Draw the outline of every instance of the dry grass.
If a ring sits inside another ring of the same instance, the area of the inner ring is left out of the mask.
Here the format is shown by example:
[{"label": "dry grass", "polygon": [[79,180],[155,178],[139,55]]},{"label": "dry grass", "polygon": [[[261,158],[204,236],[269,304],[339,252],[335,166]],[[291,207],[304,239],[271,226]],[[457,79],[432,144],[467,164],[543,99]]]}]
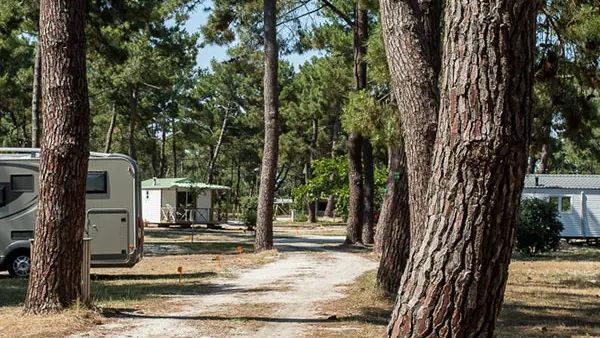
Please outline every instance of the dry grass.
[{"label": "dry grass", "polygon": [[270,318],[273,318],[276,311],[279,305],[268,303],[250,303],[248,304],[242,304],[217,311],[211,311],[210,315],[204,316],[200,314],[188,324],[198,329],[198,336],[215,337],[251,336],[267,324]]},{"label": "dry grass", "polygon": [[371,271],[362,275],[349,285],[345,291],[346,297],[336,300],[322,303],[319,308],[325,318],[331,318],[326,323],[314,324],[310,325],[311,329],[308,333],[310,337],[363,337],[367,338],[376,337],[383,337],[384,335],[392,304],[379,289],[375,288],[376,271]]},{"label": "dry grass", "polygon": [[82,310],[78,311],[71,309],[59,314],[46,315],[40,316],[24,316],[21,309],[16,307],[10,307],[6,308],[0,308],[0,337],[38,337],[43,338],[63,337],[73,333],[78,332],[97,324],[101,323],[101,317],[98,313],[88,310]]},{"label": "dry grass", "polygon": [[[571,246],[550,255],[532,258],[524,257],[516,254],[510,266],[510,275],[505,295],[505,301],[496,332],[497,337],[600,337],[600,248],[580,246]],[[383,297],[373,286],[375,282],[375,271],[371,271],[358,278],[346,291],[347,298],[321,305],[325,316],[336,315],[338,319],[325,324],[312,325],[311,336],[316,337],[375,337],[384,336],[392,304]]]}]

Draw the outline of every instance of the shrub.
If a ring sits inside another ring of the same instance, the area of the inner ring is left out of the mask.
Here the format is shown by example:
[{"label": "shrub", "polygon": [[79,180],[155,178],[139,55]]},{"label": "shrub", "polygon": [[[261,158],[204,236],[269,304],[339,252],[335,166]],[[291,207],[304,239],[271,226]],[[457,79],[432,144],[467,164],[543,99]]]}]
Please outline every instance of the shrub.
[{"label": "shrub", "polygon": [[250,196],[249,197],[245,197],[241,199],[240,204],[242,215],[242,219],[248,227],[252,227],[256,226],[257,218],[258,198]]},{"label": "shrub", "polygon": [[517,241],[516,246],[519,251],[525,254],[530,255],[558,250],[560,238],[560,234],[563,229],[563,225],[558,218],[558,211],[556,206],[548,201],[534,198],[529,198],[522,201],[520,213],[520,221],[517,230]]}]

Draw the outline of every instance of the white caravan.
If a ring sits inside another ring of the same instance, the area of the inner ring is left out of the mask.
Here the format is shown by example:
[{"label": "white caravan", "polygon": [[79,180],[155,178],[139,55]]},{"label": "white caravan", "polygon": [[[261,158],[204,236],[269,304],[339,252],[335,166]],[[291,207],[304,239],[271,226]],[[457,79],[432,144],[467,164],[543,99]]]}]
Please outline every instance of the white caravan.
[{"label": "white caravan", "polygon": [[[143,225],[141,206],[141,186],[140,171],[135,161],[128,156],[117,154],[104,154],[92,153],[89,160],[86,193],[86,209],[85,236],[91,238],[91,267],[133,267],[143,256]],[[7,269],[12,276],[23,277],[28,276],[30,263],[30,241],[33,237],[38,198],[39,164],[39,149],[0,148],[0,271]]]}]

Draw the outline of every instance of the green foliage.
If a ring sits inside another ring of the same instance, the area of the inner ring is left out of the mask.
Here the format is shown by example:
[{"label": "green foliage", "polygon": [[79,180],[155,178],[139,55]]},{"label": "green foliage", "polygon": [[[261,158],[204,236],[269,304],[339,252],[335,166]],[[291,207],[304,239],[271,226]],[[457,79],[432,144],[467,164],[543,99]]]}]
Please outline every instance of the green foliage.
[{"label": "green foliage", "polygon": [[546,200],[532,198],[528,198],[523,200],[521,204],[520,221],[517,230],[517,237],[516,248],[521,252],[528,255],[533,255],[559,249],[560,234],[563,229],[563,225],[558,218],[558,210],[556,205]]},{"label": "green foliage", "polygon": [[245,197],[240,201],[240,205],[242,214],[242,219],[247,227],[252,227],[256,226],[257,218],[258,198],[253,196],[248,196],[250,197]]}]

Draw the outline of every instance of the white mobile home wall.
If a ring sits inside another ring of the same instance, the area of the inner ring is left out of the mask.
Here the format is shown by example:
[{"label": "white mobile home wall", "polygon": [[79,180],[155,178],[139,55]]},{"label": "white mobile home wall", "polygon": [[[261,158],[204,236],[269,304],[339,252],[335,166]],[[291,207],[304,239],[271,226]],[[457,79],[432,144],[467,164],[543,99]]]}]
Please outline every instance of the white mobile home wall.
[{"label": "white mobile home wall", "polygon": [[161,201],[162,195],[160,189],[147,189],[142,191],[142,208],[143,218],[145,222],[154,223],[160,223],[161,219]]},{"label": "white mobile home wall", "polygon": [[537,198],[546,199],[550,197],[565,197],[571,197],[571,208],[569,212],[562,212],[559,205],[559,217],[564,228],[561,233],[561,237],[568,238],[589,238],[600,237],[600,191],[596,190],[566,189],[560,189],[556,188],[548,189],[525,188],[523,191],[523,198]]}]

